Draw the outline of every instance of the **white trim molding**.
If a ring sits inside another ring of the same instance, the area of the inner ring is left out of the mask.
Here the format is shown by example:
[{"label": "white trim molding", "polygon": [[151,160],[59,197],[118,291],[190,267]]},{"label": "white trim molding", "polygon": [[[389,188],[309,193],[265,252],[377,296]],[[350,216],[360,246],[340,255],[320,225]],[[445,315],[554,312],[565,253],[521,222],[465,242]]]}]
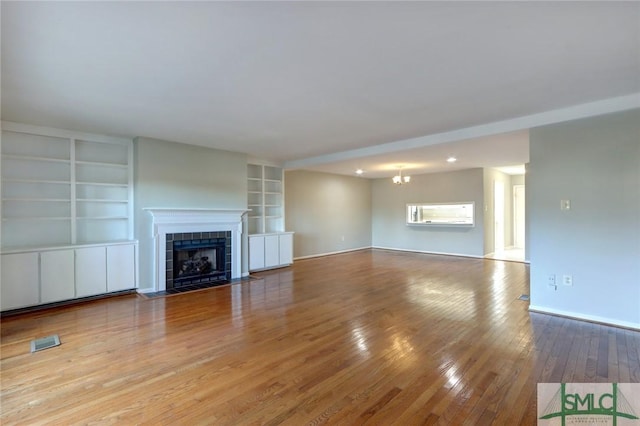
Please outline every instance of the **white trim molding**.
[{"label": "white trim molding", "polygon": [[375,249],[391,251],[408,252],[417,253],[437,255],[452,256],[470,258],[482,259],[485,257],[476,255],[468,254],[457,253],[443,252],[430,251],[415,249],[406,249],[390,247],[378,246],[373,246],[370,248]]},{"label": "white trim molding", "polygon": [[364,250],[378,250],[393,251],[415,253],[439,255],[483,259],[483,256],[479,256],[467,254],[440,252],[428,251],[413,249],[407,249],[379,246],[364,246],[355,248],[337,251],[320,253],[311,255],[296,257],[292,260],[301,260],[334,255]]},{"label": "white trim molding", "polygon": [[300,260],[329,256],[339,254],[347,253],[351,252],[364,250],[368,250],[372,248],[371,246],[364,246],[366,247],[361,247],[343,250],[338,251],[328,252],[311,255],[296,257],[292,260]]},{"label": "white trim molding", "polygon": [[176,233],[201,232],[213,232],[230,231],[232,238],[232,268],[231,275],[232,279],[242,278],[242,248],[243,216],[248,210],[210,209],[157,208],[144,208],[143,210],[148,211],[153,217],[154,258],[154,287],[152,291],[156,292],[166,290],[166,235]]},{"label": "white trim molding", "polygon": [[567,311],[544,307],[540,306],[530,305],[528,310],[531,312],[559,316],[577,320],[592,322],[612,326],[636,330],[640,331],[640,323],[635,323],[626,321],[622,321],[609,318],[585,314],[569,311]]}]

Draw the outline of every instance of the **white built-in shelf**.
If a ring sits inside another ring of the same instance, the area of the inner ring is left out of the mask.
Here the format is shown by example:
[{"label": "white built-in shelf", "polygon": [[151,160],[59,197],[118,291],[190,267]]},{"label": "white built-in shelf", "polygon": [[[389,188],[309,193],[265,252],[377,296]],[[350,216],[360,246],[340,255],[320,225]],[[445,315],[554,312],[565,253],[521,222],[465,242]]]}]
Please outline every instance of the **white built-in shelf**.
[{"label": "white built-in shelf", "polygon": [[126,216],[91,216],[83,217],[81,216],[76,218],[79,220],[125,220],[130,219]]},{"label": "white built-in shelf", "polygon": [[56,221],[63,220],[69,220],[72,218],[70,217],[44,216],[28,216],[30,217],[22,216],[18,216],[10,217],[3,216],[2,220],[3,222],[8,221],[6,222],[13,221],[23,221],[40,220],[38,221],[45,220],[52,220]]},{"label": "white built-in shelf", "polygon": [[49,158],[45,157],[35,156],[20,155],[6,154],[8,155],[3,155],[3,159],[8,160],[25,160],[38,162],[42,162],[61,163],[70,164],[70,160],[68,159]]},{"label": "white built-in shelf", "polygon": [[118,183],[98,182],[91,182],[85,181],[79,182],[81,181],[77,182],[76,181],[76,185],[83,185],[102,186],[117,187],[124,188],[128,187],[128,184],[122,183]]},{"label": "white built-in shelf", "polygon": [[3,182],[12,183],[25,183],[48,184],[58,184],[71,185],[71,181],[55,180],[36,179],[20,178],[7,178],[3,177]]},{"label": "white built-in shelf", "polygon": [[128,200],[121,200],[101,199],[83,199],[77,198],[76,201],[78,202],[99,203],[122,203],[124,204],[128,203]]},{"label": "white built-in shelf", "polygon": [[129,166],[125,164],[107,163],[102,162],[82,161],[75,161],[76,165],[86,165],[98,167],[102,167],[117,168],[126,170]]},{"label": "white built-in shelf", "polygon": [[44,198],[12,198],[8,197],[6,198],[2,198],[2,201],[10,201],[31,202],[61,202],[70,203],[70,199],[66,199]]},{"label": "white built-in shelf", "polygon": [[4,251],[17,247],[34,246],[64,246],[82,244],[88,241],[107,242],[133,239],[133,175],[132,171],[133,147],[131,140],[98,135],[82,134],[63,130],[2,122],[2,242],[0,248]]},{"label": "white built-in shelf", "polygon": [[272,166],[256,164],[248,164],[247,169],[247,182],[248,188],[247,199],[248,207],[251,211],[249,215],[248,230],[249,234],[261,234],[279,232],[284,232],[284,226],[283,185],[284,177],[282,168]]}]

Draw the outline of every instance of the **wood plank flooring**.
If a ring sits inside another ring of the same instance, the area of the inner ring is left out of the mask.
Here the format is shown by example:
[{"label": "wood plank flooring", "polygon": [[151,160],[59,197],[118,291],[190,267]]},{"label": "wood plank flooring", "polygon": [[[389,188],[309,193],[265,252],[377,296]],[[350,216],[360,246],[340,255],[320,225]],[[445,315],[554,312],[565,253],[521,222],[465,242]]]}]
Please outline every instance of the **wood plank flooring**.
[{"label": "wood plank flooring", "polygon": [[[50,424],[249,425],[361,425],[465,424],[530,425],[536,424],[536,385],[540,382],[640,382],[640,332],[527,312],[528,303],[516,299],[528,290],[528,265],[522,263],[373,250],[298,261],[289,268],[257,274],[258,280],[149,300],[135,294],[1,319],[1,424],[6,425]],[[63,345],[32,354],[29,345],[31,339],[58,333]]]}]

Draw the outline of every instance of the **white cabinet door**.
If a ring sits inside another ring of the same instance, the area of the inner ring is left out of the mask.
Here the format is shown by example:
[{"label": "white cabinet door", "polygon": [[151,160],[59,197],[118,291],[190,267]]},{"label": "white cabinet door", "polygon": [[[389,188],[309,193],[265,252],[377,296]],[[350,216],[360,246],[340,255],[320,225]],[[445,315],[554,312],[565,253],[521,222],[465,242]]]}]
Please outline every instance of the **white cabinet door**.
[{"label": "white cabinet door", "polygon": [[279,235],[279,265],[290,265],[293,261],[293,234],[287,233]]},{"label": "white cabinet door", "polygon": [[249,236],[249,270],[254,270],[263,269],[265,266],[265,236]]},{"label": "white cabinet door", "polygon": [[2,265],[0,292],[0,306],[3,311],[6,310],[36,305],[39,303],[39,263],[38,252],[34,253],[9,254],[1,256]]},{"label": "white cabinet door", "polygon": [[83,297],[106,293],[107,289],[106,284],[106,251],[105,247],[90,247],[76,250],[76,297]]},{"label": "white cabinet door", "polygon": [[264,244],[265,258],[264,263],[266,268],[276,266],[280,264],[279,255],[279,235],[266,235]]},{"label": "white cabinet door", "polygon": [[107,291],[111,292],[136,288],[135,275],[135,245],[117,245],[115,246],[107,246]]},{"label": "white cabinet door", "polygon": [[57,251],[45,251],[40,253],[40,262],[41,292],[40,303],[48,303],[71,299],[75,298],[74,250],[61,250]]}]

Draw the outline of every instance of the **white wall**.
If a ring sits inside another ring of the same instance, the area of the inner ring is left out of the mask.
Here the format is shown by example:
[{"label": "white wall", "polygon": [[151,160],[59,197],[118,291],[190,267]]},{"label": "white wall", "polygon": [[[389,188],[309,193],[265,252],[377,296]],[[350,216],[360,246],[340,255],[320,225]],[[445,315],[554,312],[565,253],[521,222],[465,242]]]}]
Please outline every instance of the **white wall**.
[{"label": "white wall", "polygon": [[[527,209],[529,228],[531,271],[531,309],[640,328],[640,109],[574,121],[533,129],[530,134],[530,162],[527,173]],[[551,273],[557,275],[558,291],[548,286],[548,277]],[[564,286],[561,281],[563,274],[573,275],[573,286]],[[563,198],[571,201],[571,210],[561,211],[560,202]]]},{"label": "white wall", "polygon": [[[372,205],[372,245],[378,247],[473,256],[484,256],[483,170],[479,168],[453,172],[418,175],[411,176],[411,183],[399,186],[392,183],[390,178],[373,180]],[[471,202],[475,202],[475,228],[464,227],[406,226],[406,203],[428,203]]]},{"label": "white wall", "polygon": [[294,231],[294,257],[302,257],[318,255],[371,246],[371,181],[367,179],[325,173],[305,171],[286,171],[285,176],[285,230]]},{"label": "white wall", "polygon": [[135,235],[139,242],[139,288],[153,288],[153,248],[152,219],[150,213],[142,209],[149,207],[247,209],[247,164],[246,155],[201,147],[140,137],[134,140],[134,181]]}]

